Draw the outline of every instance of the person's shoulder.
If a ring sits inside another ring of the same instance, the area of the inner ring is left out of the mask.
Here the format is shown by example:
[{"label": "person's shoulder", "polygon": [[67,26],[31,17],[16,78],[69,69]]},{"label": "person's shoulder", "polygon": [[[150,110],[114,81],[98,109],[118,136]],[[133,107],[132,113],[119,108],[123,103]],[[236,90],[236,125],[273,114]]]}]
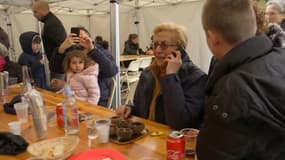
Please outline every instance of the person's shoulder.
[{"label": "person's shoulder", "polygon": [[194,77],[198,78],[203,76],[207,76],[207,74],[201,69],[191,61],[187,61],[183,63],[179,72],[180,75],[185,76],[190,76],[194,78]]},{"label": "person's shoulder", "polygon": [[98,75],[99,71],[99,65],[96,63],[88,67],[81,72],[82,75]]},{"label": "person's shoulder", "polygon": [[[59,18],[56,16],[51,12],[47,15],[46,19],[45,26],[54,25],[62,25],[62,24]],[[49,27],[53,27],[55,26],[51,26]]]}]

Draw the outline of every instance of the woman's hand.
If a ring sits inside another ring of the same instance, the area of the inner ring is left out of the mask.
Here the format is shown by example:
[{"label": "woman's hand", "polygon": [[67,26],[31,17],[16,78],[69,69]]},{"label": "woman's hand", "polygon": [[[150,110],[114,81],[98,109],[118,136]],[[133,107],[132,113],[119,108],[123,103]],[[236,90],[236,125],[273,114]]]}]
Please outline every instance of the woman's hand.
[{"label": "woman's hand", "polygon": [[119,106],[116,111],[116,114],[121,117],[126,118],[128,118],[130,116],[131,112],[131,107],[130,107],[126,105],[121,105],[123,106]]},{"label": "woman's hand", "polygon": [[63,88],[65,84],[65,81],[64,81],[60,79],[55,79],[55,78],[51,80],[51,85],[56,87],[59,88]]},{"label": "woman's hand", "polygon": [[85,34],[81,34],[80,37],[80,45],[87,49],[89,51],[93,49],[94,47],[94,46],[93,42],[91,38]]},{"label": "woman's hand", "polygon": [[62,44],[60,46],[58,50],[58,53],[62,54],[65,53],[65,50],[73,45],[78,44],[80,41],[80,37],[76,36],[76,34],[72,33],[70,34],[69,34]]},{"label": "woman's hand", "polygon": [[177,73],[182,65],[182,62],[181,55],[180,51],[173,51],[173,54],[168,55],[166,59],[167,63],[166,72],[166,74],[170,74]]}]

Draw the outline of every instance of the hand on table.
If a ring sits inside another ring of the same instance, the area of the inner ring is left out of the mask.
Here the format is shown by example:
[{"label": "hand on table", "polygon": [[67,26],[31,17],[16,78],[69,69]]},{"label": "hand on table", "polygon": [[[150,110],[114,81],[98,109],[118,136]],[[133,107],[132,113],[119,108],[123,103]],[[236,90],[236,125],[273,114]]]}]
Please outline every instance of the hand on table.
[{"label": "hand on table", "polygon": [[116,111],[116,114],[121,117],[126,118],[128,118],[131,114],[131,107],[130,107],[126,105],[121,105],[123,106],[119,106]]}]

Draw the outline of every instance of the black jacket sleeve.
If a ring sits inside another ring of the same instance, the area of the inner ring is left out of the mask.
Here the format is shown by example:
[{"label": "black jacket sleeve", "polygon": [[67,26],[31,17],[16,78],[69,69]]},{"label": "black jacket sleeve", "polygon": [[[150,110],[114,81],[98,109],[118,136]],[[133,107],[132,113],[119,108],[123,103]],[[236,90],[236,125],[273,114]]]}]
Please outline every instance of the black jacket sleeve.
[{"label": "black jacket sleeve", "polygon": [[96,49],[91,50],[88,54],[91,58],[99,64],[99,77],[102,78],[109,78],[115,76],[118,72],[118,66],[116,64],[114,59],[112,55],[106,51],[99,49],[96,48]]}]

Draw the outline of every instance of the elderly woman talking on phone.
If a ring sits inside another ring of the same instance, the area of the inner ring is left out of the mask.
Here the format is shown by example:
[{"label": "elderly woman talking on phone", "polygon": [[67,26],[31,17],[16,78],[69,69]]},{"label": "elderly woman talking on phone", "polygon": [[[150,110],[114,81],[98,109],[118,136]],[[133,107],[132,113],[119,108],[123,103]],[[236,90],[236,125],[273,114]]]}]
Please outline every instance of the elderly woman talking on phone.
[{"label": "elderly woman talking on phone", "polygon": [[155,60],[151,65],[142,72],[135,93],[133,105],[124,105],[119,107],[116,111],[117,114],[126,118],[132,114],[141,117],[162,123],[168,125],[174,129],[180,129],[188,127],[199,128],[202,118],[203,107],[205,98],[204,89],[207,78],[206,74],[193,64],[184,49],[186,46],[188,39],[184,27],[171,23],[163,23],[155,27],[153,34],[154,38],[152,45],[154,52]]}]

